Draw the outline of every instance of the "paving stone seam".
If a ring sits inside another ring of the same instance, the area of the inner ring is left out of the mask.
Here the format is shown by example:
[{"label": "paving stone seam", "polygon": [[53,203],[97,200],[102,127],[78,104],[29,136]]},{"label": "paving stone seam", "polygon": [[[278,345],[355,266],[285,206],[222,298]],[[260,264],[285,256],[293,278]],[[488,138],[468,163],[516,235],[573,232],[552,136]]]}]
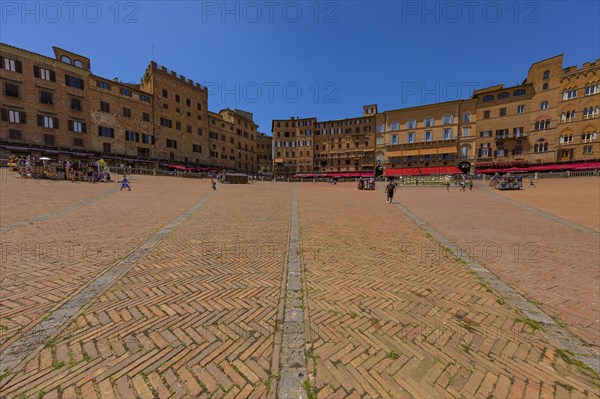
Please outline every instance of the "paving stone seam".
[{"label": "paving stone seam", "polygon": [[495,192],[490,188],[484,184],[482,184],[485,191],[494,196],[504,201],[534,213],[545,218],[561,224],[572,228],[579,231],[589,234],[593,236],[600,237],[600,232],[593,229],[568,220],[564,219],[560,217],[543,211],[532,207],[512,199],[504,196]]},{"label": "paving stone seam", "polygon": [[23,227],[28,226],[34,223],[45,220],[68,213],[68,212],[76,210],[99,201],[119,191],[117,186],[101,194],[70,206],[52,211],[46,214],[41,215],[22,221],[11,224],[0,228],[0,234],[4,233]]},{"label": "paving stone seam", "polygon": [[544,334],[562,349],[566,349],[574,353],[578,360],[600,373],[600,357],[583,342],[568,330],[559,326],[554,319],[536,306],[490,271],[465,251],[424,222],[415,214],[398,202],[394,202],[395,206],[424,232],[430,234],[434,240],[451,251],[453,255],[478,276],[486,282],[497,292],[527,317],[544,325]]},{"label": "paving stone seam", "polygon": [[279,399],[304,399],[308,396],[302,385],[307,379],[306,353],[305,349],[306,343],[304,311],[303,306],[303,288],[302,284],[303,278],[299,234],[297,188],[293,183],[292,190],[292,211],[289,237],[285,292],[285,298],[282,343],[280,362]]},{"label": "paving stone seam", "polygon": [[[43,344],[52,337],[57,335],[88,306],[111,286],[128,272],[158,245],[182,223],[193,214],[213,196],[215,192],[211,191],[187,210],[167,224],[110,268],[84,286],[73,295],[52,311],[50,315],[21,336],[1,353],[0,368],[1,372],[9,371],[13,373],[23,367],[24,361],[32,357],[42,349]],[[6,378],[0,384],[0,388],[8,383],[11,378]]]}]

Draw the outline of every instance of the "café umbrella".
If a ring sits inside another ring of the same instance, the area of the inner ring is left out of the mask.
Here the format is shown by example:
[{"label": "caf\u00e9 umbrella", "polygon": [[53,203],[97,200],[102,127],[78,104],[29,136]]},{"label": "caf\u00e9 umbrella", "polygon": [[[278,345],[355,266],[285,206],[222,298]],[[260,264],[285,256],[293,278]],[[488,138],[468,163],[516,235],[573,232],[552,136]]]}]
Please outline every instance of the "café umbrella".
[{"label": "caf\u00e9 umbrella", "polygon": [[46,157],[42,157],[38,159],[41,161],[47,161],[51,160],[50,158]]}]

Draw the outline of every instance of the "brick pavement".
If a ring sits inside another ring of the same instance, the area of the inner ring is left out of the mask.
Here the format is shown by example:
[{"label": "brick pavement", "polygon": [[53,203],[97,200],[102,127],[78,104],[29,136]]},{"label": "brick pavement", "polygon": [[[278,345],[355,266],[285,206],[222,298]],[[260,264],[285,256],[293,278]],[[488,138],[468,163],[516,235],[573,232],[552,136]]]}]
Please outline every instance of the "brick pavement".
[{"label": "brick pavement", "polygon": [[[419,397],[544,398],[598,397],[599,377],[570,363],[571,356],[552,347],[543,333],[518,320],[524,318],[402,215],[396,207],[385,204],[382,192],[360,192],[351,184],[297,184],[301,244],[306,289],[304,310],[308,341],[309,392],[323,398]],[[15,373],[0,374],[0,397],[91,398],[149,398],[153,397],[250,398],[276,397],[280,359],[285,263],[289,237],[292,185],[285,183],[259,183],[251,185],[220,186],[215,195],[88,307],[55,338],[51,339]],[[133,192],[119,193],[83,209],[5,234],[14,242],[24,239],[82,243],[98,242],[105,251],[97,259],[42,256],[35,260],[18,261],[14,248],[2,262],[2,323],[8,326],[1,350],[21,331],[9,323],[31,326],[126,253],[108,254],[109,245],[135,239],[139,244],[208,192],[210,183],[171,178],[141,177]],[[418,197],[421,191],[399,190],[400,201]],[[429,192],[417,201],[419,206],[433,202],[438,193]],[[489,205],[489,197],[480,192],[481,203]],[[501,232],[518,238],[521,231]],[[541,228],[550,232],[555,226]]]},{"label": "brick pavement", "polygon": [[[488,269],[529,299],[541,305],[544,310],[568,325],[569,329],[596,350],[600,352],[600,318],[597,313],[600,303],[600,268],[599,236],[579,231],[508,203],[492,195],[486,188],[478,187],[471,192],[460,192],[458,188],[453,188],[449,194],[444,188],[432,187],[412,188],[399,189],[398,200],[428,224],[486,265]],[[556,193],[555,197],[565,197]]]},{"label": "brick pavement", "polygon": [[525,182],[524,190],[518,191],[506,191],[498,190],[494,191],[511,199],[563,218],[600,232],[600,181],[600,177],[581,177],[566,179],[542,179],[536,180],[536,188],[529,188],[529,181]]},{"label": "brick pavement", "polygon": [[0,168],[0,223],[2,227],[79,203],[104,193],[117,186],[117,183],[101,183],[95,184],[79,182],[71,183],[64,181],[58,181],[23,179],[15,172],[11,172],[4,168]]},{"label": "brick pavement", "polygon": [[276,391],[279,347],[275,339],[280,313],[282,274],[287,247],[291,193],[289,185],[274,185],[267,191],[265,185],[255,184],[246,186],[222,186],[206,204],[184,222],[153,251],[87,309],[3,387],[4,394],[34,396],[44,392],[50,397],[110,398],[191,397],[266,397],[269,390],[273,398]]},{"label": "brick pavement", "polygon": [[[20,228],[1,235],[0,272],[0,351],[4,349],[19,333],[38,323],[49,311],[107,268],[115,263],[147,238],[159,228],[185,210],[210,190],[210,183],[197,180],[139,176],[134,178],[133,192],[116,192],[111,197],[65,214]],[[45,182],[54,184],[47,195],[58,201],[62,198],[67,200],[83,186],[64,182]],[[38,189],[36,181],[28,181],[22,189],[25,194]],[[89,186],[104,186],[99,184]]]},{"label": "brick pavement", "polygon": [[[353,185],[304,186],[298,191],[303,249],[320,242],[330,242],[331,248],[326,257],[305,257],[306,283],[310,321],[312,382],[318,398],[396,398],[409,397],[430,398],[453,397],[501,398],[598,397],[598,378],[592,374],[585,375],[575,368],[567,366],[541,332],[517,321],[521,316],[507,303],[413,225],[393,206],[386,204],[382,192],[358,192]],[[418,192],[420,202],[414,199],[411,204],[424,202],[433,207],[439,206],[435,196],[447,193],[443,188],[434,193],[428,189]],[[399,189],[399,197],[404,200],[408,190]]]}]

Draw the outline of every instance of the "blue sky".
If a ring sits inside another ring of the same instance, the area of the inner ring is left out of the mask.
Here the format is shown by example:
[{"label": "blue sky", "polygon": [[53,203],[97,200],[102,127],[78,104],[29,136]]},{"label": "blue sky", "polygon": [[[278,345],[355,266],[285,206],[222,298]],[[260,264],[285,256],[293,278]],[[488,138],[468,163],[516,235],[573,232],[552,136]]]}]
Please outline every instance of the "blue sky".
[{"label": "blue sky", "polygon": [[0,41],[51,57],[53,44],[91,58],[93,73],[109,78],[118,77],[123,81],[138,82],[153,55],[158,63],[210,87],[209,108],[214,111],[227,107],[243,109],[253,113],[261,131],[270,132],[272,118],[315,117],[324,120],[361,115],[363,105],[377,103],[380,111],[469,97],[472,89],[499,83],[512,86],[523,80],[531,63],[563,53],[566,67],[600,59],[600,3],[595,1],[424,2],[420,1],[307,1],[291,2],[262,0],[257,2],[183,1],[75,2],[70,6],[61,1],[53,2],[5,1],[1,2]]}]

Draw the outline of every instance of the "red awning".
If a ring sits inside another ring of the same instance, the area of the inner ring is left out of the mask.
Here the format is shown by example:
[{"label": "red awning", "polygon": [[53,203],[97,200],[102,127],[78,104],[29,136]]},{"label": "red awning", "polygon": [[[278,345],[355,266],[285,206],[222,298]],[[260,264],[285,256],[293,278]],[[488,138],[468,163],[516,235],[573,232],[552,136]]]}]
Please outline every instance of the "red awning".
[{"label": "red awning", "polygon": [[434,167],[412,168],[390,168],[385,171],[385,176],[405,176],[438,175],[459,174],[463,173],[455,166],[443,166],[441,167]]}]

